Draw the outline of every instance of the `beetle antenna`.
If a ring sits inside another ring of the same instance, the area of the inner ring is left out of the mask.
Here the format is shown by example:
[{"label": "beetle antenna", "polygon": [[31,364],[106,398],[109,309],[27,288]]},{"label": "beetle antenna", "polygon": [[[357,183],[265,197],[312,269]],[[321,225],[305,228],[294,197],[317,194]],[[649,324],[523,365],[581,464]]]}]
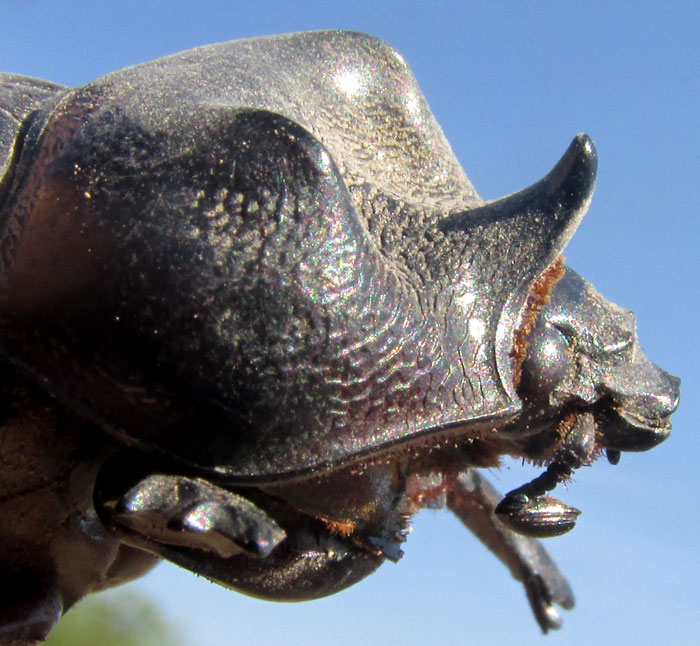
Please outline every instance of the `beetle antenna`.
[{"label": "beetle antenna", "polygon": [[495,508],[494,512],[504,524],[514,531],[529,537],[542,538],[557,536],[570,531],[575,525],[577,519],[581,512],[545,494],[570,477],[575,467],[571,462],[565,459],[558,459],[551,463],[545,472],[526,484],[508,493]]}]

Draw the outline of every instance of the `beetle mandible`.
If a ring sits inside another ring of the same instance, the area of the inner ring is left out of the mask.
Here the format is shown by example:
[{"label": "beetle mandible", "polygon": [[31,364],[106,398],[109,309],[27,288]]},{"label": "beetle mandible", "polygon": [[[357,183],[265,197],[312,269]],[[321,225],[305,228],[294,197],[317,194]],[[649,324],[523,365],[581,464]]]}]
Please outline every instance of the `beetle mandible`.
[{"label": "beetle mandible", "polygon": [[[412,514],[425,505],[448,506],[521,579],[537,621],[545,632],[561,623],[554,605],[573,606],[572,590],[536,539],[571,530],[579,513],[546,493],[604,453],[614,464],[622,451],[649,450],[668,436],[680,382],[648,361],[638,345],[633,314],[610,303],[563,262],[561,253],[589,206],[597,171],[593,141],[579,134],[547,177],[521,192],[487,203],[480,198],[457,162],[403,58],[387,44],[363,34],[329,31],[259,38],[203,47],[110,74],[76,90],[11,74],[0,75],[0,335],[3,418],[0,553],[6,592],[0,612],[0,643],[34,643],[80,596],[143,574],[159,556],[241,592],[268,599],[305,600],[337,592],[400,556]],[[543,464],[543,474],[502,498],[476,469],[496,466],[504,454]]]}]

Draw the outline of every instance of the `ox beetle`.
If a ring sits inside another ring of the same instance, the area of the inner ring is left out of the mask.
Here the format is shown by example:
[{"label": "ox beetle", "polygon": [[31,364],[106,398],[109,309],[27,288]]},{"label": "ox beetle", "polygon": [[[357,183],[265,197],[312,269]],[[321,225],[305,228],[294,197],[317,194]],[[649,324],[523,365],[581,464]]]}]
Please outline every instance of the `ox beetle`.
[{"label": "ox beetle", "polygon": [[[0,558],[4,587],[0,616],[0,644],[35,643],[83,595],[141,575],[160,557],[238,591],[265,599],[304,600],[335,593],[400,557],[411,515],[423,506],[448,506],[507,566],[524,589],[543,632],[560,625],[556,604],[569,609],[574,601],[569,585],[536,539],[571,530],[579,512],[547,494],[577,468],[605,454],[615,464],[621,452],[651,449],[668,436],[680,382],[648,361],[639,347],[633,314],[609,302],[564,263],[561,254],[588,207],[597,171],[593,141],[579,134],[544,180],[507,197],[484,203],[464,174],[402,57],[386,43],[359,33],[327,31],[251,39],[202,47],[116,72],[76,89],[11,74],[0,74],[0,320],[2,443]],[[542,475],[502,498],[476,469],[496,466],[504,454],[541,464]]]}]

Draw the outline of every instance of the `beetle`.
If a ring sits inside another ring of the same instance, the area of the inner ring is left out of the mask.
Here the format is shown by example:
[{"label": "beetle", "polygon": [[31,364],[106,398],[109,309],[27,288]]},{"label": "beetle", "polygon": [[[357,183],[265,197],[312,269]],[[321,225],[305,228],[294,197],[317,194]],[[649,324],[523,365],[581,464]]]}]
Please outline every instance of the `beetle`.
[{"label": "beetle", "polygon": [[[423,506],[447,506],[498,556],[522,584],[542,631],[561,625],[556,605],[573,606],[570,586],[537,540],[571,530],[579,512],[547,494],[603,454],[615,464],[623,451],[648,450],[667,438],[679,397],[679,381],[650,362],[639,348],[633,314],[609,302],[563,262],[562,251],[590,205],[598,162],[592,139],[578,134],[551,173],[532,186],[495,202],[482,201],[456,159],[403,58],[387,44],[360,33],[327,31],[258,38],[207,46],[116,72],[76,89],[9,74],[0,75],[0,344],[3,416],[0,561],[7,584],[0,610],[0,643],[33,643],[47,634],[63,612],[85,594],[142,575],[161,557],[241,592],[266,599],[305,600],[335,593],[400,557],[412,514]],[[497,466],[505,454],[542,464],[542,475],[501,497],[477,469]]]}]

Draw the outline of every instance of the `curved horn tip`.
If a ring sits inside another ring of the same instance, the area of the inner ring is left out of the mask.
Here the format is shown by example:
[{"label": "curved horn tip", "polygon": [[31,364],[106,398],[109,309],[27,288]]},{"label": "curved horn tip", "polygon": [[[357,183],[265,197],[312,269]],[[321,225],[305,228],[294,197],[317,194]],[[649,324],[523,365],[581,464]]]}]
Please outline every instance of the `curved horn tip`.
[{"label": "curved horn tip", "polygon": [[571,145],[576,145],[580,151],[579,155],[589,160],[589,163],[597,163],[597,152],[595,144],[592,138],[587,133],[579,133],[574,138]]},{"label": "curved horn tip", "polygon": [[576,165],[580,167],[578,171],[581,176],[587,176],[590,182],[594,182],[597,174],[598,160],[597,151],[593,139],[588,135],[584,133],[580,133],[575,136],[564,155],[561,161],[569,165]]},{"label": "curved horn tip", "polygon": [[[534,193],[539,196],[535,200],[556,205],[559,210],[579,215],[574,219],[578,221],[585,211],[592,196],[596,181],[598,161],[596,149],[592,139],[587,134],[578,134],[573,140],[558,162],[544,179],[521,192],[530,194]],[[558,196],[551,202],[553,195]]]},{"label": "curved horn tip", "polygon": [[592,138],[586,133],[579,133],[573,138],[572,145],[576,144],[587,154],[592,156],[596,156],[596,151],[595,144]]}]

